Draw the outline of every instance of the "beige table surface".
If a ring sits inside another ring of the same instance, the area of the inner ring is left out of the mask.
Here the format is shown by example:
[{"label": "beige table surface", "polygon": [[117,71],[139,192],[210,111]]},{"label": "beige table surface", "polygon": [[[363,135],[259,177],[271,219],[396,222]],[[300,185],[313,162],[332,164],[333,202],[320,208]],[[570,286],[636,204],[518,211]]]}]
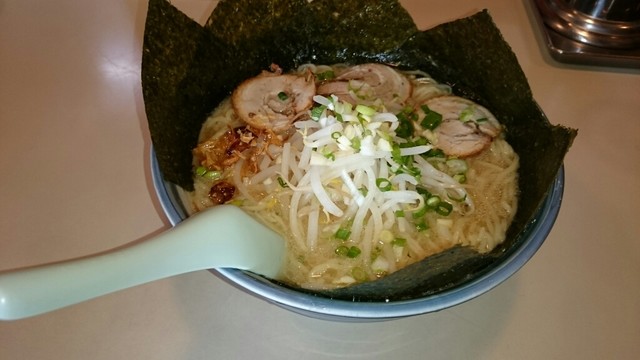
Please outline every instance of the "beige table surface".
[{"label": "beige table surface", "polygon": [[[539,43],[537,30],[533,28],[529,1],[428,1],[403,1],[421,29],[488,8],[516,53],[530,81],[534,95],[552,122],[581,129],[566,159],[566,187],[563,205],[554,229],[534,258],[505,283],[477,299],[444,311],[387,322],[357,324],[322,321],[294,314],[241,292],[206,271],[187,274],[126,290],[34,318],[0,323],[0,359],[321,359],[326,358],[375,359],[634,359],[640,357],[640,103],[640,71],[562,65],[551,60]],[[146,1],[0,0],[0,271],[84,255],[152,236],[169,227],[153,191],[149,169],[149,138],[140,86],[141,47],[147,5]],[[216,3],[208,0],[174,1],[175,5],[200,22],[204,21]]]}]

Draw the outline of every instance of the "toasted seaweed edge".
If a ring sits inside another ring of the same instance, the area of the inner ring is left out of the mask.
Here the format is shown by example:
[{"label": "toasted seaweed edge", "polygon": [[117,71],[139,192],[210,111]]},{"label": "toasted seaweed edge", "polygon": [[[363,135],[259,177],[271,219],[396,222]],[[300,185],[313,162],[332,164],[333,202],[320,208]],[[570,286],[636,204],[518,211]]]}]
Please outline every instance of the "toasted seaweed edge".
[{"label": "toasted seaweed edge", "polygon": [[[389,276],[386,284],[359,285],[322,294],[334,298],[357,298],[362,301],[374,301],[389,297],[399,300],[438,292],[470,280],[489,268],[492,263],[503,260],[524,240],[521,236],[545,198],[567,151],[576,135],[576,130],[551,125],[533,99],[525,76],[514,54],[485,10],[469,17],[453,21],[425,31],[416,31],[413,22],[402,7],[398,17],[403,21],[410,20],[412,25],[401,27],[410,37],[379,43],[385,50],[381,52],[375,45],[377,40],[368,39],[370,48],[349,42],[325,43],[316,39],[326,39],[336,24],[317,32],[319,36],[307,42],[313,46],[300,46],[310,28],[322,26],[311,21],[288,43],[281,41],[286,34],[302,24],[296,21],[282,22],[283,29],[271,28],[283,45],[273,47],[264,35],[268,30],[260,31],[259,43],[246,49],[247,39],[235,37],[222,40],[223,32],[217,33],[215,24],[226,20],[232,24],[234,17],[226,12],[238,13],[239,3],[253,4],[253,0],[239,1],[220,1],[205,27],[201,27],[163,0],[150,0],[143,57],[143,93],[156,153],[165,179],[188,190],[192,188],[190,151],[196,143],[200,125],[206,116],[239,82],[275,62],[288,68],[307,62],[325,63],[346,62],[357,63],[371,61],[391,63],[404,68],[425,70],[438,80],[450,84],[456,94],[467,97],[491,109],[507,128],[507,139],[521,157],[520,189],[528,197],[522,197],[516,217],[508,232],[506,241],[489,254],[481,255],[457,247],[437,257],[431,257]],[[279,15],[287,18],[295,11],[306,15],[303,1],[279,1],[292,7],[280,10]],[[179,144],[166,149],[159,145],[167,140],[154,130],[180,139]],[[439,274],[423,272],[423,266],[449,266],[453,269]],[[173,31],[168,34],[155,31],[156,24],[167,21]],[[152,125],[152,117],[173,114],[171,119]],[[382,295],[381,289],[393,286],[395,293]],[[342,6],[339,1],[326,1],[333,6]],[[399,6],[396,1],[379,1],[383,3]],[[167,72],[177,78],[166,80]],[[490,52],[487,48],[486,43],[493,45]],[[228,57],[220,57],[220,53],[228,53]],[[243,14],[245,21],[250,15]],[[158,68],[152,69],[150,62]]]},{"label": "toasted seaweed edge", "polygon": [[154,150],[161,170],[165,179],[188,189],[191,181],[191,175],[185,171],[185,164],[191,164],[191,154],[186,150],[191,146],[193,138],[193,129],[201,120],[195,119],[192,115],[198,112],[197,105],[185,100],[186,94],[181,93],[183,82],[190,70],[191,66],[205,35],[200,26],[167,2],[163,0],[150,0],[145,26],[141,72],[142,86],[145,109]]}]

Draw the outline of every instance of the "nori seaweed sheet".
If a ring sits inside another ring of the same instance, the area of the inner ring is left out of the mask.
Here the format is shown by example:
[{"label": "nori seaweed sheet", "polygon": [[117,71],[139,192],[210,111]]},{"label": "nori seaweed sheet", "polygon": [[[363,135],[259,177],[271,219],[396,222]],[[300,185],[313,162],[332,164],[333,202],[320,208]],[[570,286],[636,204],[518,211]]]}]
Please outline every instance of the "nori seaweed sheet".
[{"label": "nori seaweed sheet", "polygon": [[451,85],[455,94],[469,98],[490,109],[505,126],[508,140],[520,157],[519,184],[521,193],[518,210],[504,242],[490,253],[482,255],[468,248],[456,247],[405,268],[380,280],[316,294],[341,299],[361,301],[378,301],[410,299],[440,292],[477,277],[508,256],[525,240],[526,229],[543,202],[562,164],[563,159],[577,133],[574,129],[551,125],[533,98],[526,78],[515,56],[486,11],[423,31],[418,30],[410,16],[397,1],[289,0],[262,1],[258,0],[221,0],[204,26],[200,26],[164,0],[150,0],[145,29],[142,69],[142,85],[146,111],[155,152],[164,178],[190,191],[193,187],[191,169],[191,149],[195,147],[202,122],[207,116],[242,80],[255,75],[275,62],[286,70],[308,62],[324,64],[378,62],[393,64],[401,68],[424,70],[439,81]]}]

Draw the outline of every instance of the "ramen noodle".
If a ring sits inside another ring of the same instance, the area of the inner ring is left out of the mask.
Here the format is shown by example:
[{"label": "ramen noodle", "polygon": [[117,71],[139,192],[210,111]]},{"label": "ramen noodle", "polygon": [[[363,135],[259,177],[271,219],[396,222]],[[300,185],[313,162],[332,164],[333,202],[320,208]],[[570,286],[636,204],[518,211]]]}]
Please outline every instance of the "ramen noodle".
[{"label": "ramen noodle", "polygon": [[451,94],[451,89],[419,71],[401,71],[382,64],[343,65],[319,65],[305,64],[291,73],[284,73],[277,66],[243,83],[213,111],[202,127],[198,147],[194,149],[194,191],[189,195],[195,212],[222,203],[237,205],[284,236],[288,244],[287,258],[281,280],[310,289],[330,289],[379,278],[456,245],[469,246],[481,253],[490,251],[503,240],[517,208],[518,156],[506,141],[503,127],[487,109],[466,99]]}]

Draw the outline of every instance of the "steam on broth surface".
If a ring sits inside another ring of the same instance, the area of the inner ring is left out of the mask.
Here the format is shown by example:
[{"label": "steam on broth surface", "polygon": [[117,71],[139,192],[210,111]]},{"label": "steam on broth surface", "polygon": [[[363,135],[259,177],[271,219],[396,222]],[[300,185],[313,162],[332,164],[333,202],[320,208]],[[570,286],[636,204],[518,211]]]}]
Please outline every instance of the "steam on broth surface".
[{"label": "steam on broth surface", "polygon": [[286,75],[277,66],[241,84],[230,97],[221,103],[202,126],[198,147],[194,151],[194,190],[191,195],[194,211],[224,203],[236,204],[286,237],[288,244],[288,256],[281,280],[312,289],[329,289],[378,278],[458,244],[486,253],[504,240],[506,231],[516,211],[518,194],[517,182],[518,156],[504,139],[503,127],[488,110],[468,100],[452,95],[449,87],[438,83],[421,71],[402,72],[383,64],[337,65],[332,66],[307,64]]}]

